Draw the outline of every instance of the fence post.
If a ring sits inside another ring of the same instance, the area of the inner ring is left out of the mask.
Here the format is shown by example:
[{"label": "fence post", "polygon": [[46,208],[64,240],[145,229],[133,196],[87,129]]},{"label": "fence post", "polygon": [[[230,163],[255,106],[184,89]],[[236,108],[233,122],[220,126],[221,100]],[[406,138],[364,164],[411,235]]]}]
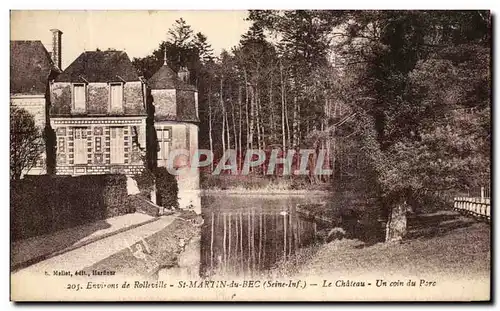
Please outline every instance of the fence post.
[{"label": "fence post", "polygon": [[485,196],[485,192],[484,191],[485,189],[482,185],[481,190],[481,200],[483,200]]}]

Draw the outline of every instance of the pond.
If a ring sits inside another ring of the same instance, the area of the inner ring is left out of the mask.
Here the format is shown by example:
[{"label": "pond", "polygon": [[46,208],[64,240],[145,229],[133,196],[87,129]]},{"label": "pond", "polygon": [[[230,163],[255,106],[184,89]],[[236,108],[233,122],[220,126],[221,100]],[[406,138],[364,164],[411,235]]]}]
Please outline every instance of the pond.
[{"label": "pond", "polygon": [[326,197],[309,195],[301,196],[266,195],[206,195],[201,197],[202,213],[204,220],[201,236],[201,263],[200,272],[202,276],[223,275],[249,276],[268,270],[278,261],[292,256],[300,248],[308,245],[315,241],[317,227],[315,223],[302,217],[296,210],[297,204],[325,202]]}]

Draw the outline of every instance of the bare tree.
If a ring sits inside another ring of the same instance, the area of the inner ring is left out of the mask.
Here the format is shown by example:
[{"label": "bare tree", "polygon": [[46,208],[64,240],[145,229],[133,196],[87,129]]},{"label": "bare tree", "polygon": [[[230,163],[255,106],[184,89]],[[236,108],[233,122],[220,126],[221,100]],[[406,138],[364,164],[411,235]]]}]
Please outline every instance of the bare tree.
[{"label": "bare tree", "polygon": [[11,180],[19,180],[21,177],[23,172],[27,172],[37,165],[44,150],[44,146],[42,132],[35,124],[34,117],[26,110],[18,108],[12,108],[10,116],[10,176]]}]

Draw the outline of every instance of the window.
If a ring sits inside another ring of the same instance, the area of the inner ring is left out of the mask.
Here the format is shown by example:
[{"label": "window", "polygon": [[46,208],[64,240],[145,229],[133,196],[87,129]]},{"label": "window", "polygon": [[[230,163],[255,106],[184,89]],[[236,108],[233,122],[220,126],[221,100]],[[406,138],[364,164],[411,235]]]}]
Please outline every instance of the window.
[{"label": "window", "polygon": [[100,152],[102,151],[101,138],[102,137],[95,137],[95,152]]},{"label": "window", "polygon": [[121,111],[123,107],[123,91],[122,84],[120,83],[111,83],[110,86],[110,105],[111,111]]},{"label": "window", "polygon": [[83,127],[79,128],[73,128],[74,136],[74,163],[77,164],[86,164],[87,162],[87,128]]},{"label": "window", "polygon": [[85,111],[86,107],[86,89],[85,84],[74,84],[73,87],[73,95],[74,109],[78,111]]},{"label": "window", "polygon": [[57,149],[59,153],[64,153],[66,151],[65,148],[65,137],[58,137],[58,145]]},{"label": "window", "polygon": [[156,129],[158,143],[157,158],[159,160],[166,160],[168,157],[170,149],[171,135],[171,128],[169,127],[161,127]]},{"label": "window", "polygon": [[110,130],[111,139],[110,146],[110,153],[111,163],[114,164],[123,164],[124,162],[124,131],[123,127],[112,127]]}]

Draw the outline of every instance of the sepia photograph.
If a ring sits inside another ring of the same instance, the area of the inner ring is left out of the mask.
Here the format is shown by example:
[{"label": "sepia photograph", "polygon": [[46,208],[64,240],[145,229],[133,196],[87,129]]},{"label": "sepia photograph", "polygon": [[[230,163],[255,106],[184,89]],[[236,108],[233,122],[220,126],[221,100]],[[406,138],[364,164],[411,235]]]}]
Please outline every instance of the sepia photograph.
[{"label": "sepia photograph", "polygon": [[492,13],[486,10],[284,10],[10,10],[10,199],[10,301],[40,301],[301,301],[306,302],[347,301],[492,302],[492,183]]}]

